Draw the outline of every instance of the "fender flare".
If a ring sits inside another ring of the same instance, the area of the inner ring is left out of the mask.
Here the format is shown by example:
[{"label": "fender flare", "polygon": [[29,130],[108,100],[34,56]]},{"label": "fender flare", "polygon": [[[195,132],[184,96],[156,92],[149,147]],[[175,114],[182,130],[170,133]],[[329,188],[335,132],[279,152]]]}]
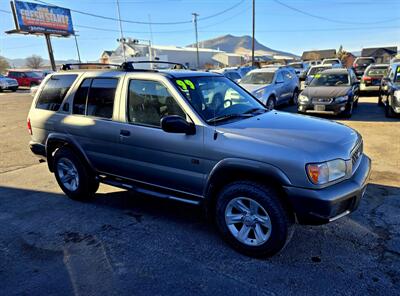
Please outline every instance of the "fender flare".
[{"label": "fender flare", "polygon": [[67,146],[76,153],[79,158],[85,163],[87,164],[90,169],[94,171],[94,167],[81,146],[77,141],[65,134],[59,133],[50,133],[47,138],[45,148],[46,146],[46,156],[49,170],[52,172],[54,171],[53,164],[53,157],[52,152],[55,150],[51,149],[55,144],[58,147],[63,146]]},{"label": "fender flare", "polygon": [[292,184],[288,176],[281,170],[277,167],[273,165],[263,162],[245,159],[235,158],[227,158],[218,162],[213,168],[208,176],[205,184],[204,195],[208,200],[209,196],[209,190],[215,180],[222,174],[228,170],[247,171],[256,174],[260,176],[270,177],[281,185],[286,186],[291,186]]}]

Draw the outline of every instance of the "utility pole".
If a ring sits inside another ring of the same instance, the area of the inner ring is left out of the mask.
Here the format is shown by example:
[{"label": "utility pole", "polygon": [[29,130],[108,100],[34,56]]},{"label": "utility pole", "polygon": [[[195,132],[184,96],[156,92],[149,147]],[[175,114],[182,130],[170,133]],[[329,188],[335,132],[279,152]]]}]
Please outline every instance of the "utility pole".
[{"label": "utility pole", "polygon": [[48,33],[44,34],[46,39],[47,48],[48,48],[49,57],[51,65],[53,71],[56,71],[56,66],[53,51],[50,36],[50,34],[46,34]]},{"label": "utility pole", "polygon": [[199,51],[198,34],[197,21],[197,17],[200,16],[196,13],[192,13],[193,17],[194,17],[193,20],[195,28],[196,45],[197,62],[197,69],[201,68],[200,67],[199,55]]},{"label": "utility pole", "polygon": [[252,36],[252,66],[255,66],[255,33],[255,0],[253,0],[252,3]]},{"label": "utility pole", "polygon": [[121,43],[123,51],[123,56],[124,62],[126,62],[125,47],[125,39],[123,35],[122,25],[120,11],[119,0],[116,0],[118,16],[120,31],[120,38],[119,40]]},{"label": "utility pole", "polygon": [[77,32],[78,31],[74,31],[74,36],[76,48],[78,56],[79,63],[81,63],[81,60],[79,48],[77,40],[77,36],[80,36],[76,34]]}]

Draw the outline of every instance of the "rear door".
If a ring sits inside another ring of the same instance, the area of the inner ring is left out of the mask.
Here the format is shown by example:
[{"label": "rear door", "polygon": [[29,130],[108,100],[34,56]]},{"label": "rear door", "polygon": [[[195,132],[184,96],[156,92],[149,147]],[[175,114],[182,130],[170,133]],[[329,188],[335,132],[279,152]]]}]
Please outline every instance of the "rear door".
[{"label": "rear door", "polygon": [[281,103],[285,102],[286,98],[285,99],[286,94],[285,85],[285,81],[283,76],[282,71],[277,71],[275,74],[275,85],[274,85],[276,93],[277,100],[277,104],[281,104]]},{"label": "rear door", "polygon": [[126,101],[121,105],[122,115],[126,118],[126,123],[120,130],[120,156],[124,159],[121,172],[131,179],[147,184],[201,196],[204,182],[203,163],[200,159],[203,153],[203,130],[202,126],[196,126],[196,133],[192,135],[167,133],[160,128],[160,120],[163,116],[172,115],[178,115],[191,121],[189,117],[185,112],[170,84],[156,78],[149,79],[129,78],[126,85]]},{"label": "rear door", "polygon": [[70,114],[66,115],[60,127],[76,141],[86,154],[93,166],[100,172],[118,174],[120,160],[118,149],[119,133],[122,124],[114,120],[118,111],[117,94],[122,83],[122,78],[116,77],[87,77],[79,82],[79,86],[73,95],[68,107]]}]

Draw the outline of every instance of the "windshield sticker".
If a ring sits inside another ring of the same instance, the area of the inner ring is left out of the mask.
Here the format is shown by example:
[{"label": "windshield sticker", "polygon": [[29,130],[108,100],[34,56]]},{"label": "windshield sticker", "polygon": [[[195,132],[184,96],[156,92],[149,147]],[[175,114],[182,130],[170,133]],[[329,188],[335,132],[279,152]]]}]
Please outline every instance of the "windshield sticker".
[{"label": "windshield sticker", "polygon": [[398,67],[397,70],[398,73],[400,73],[400,67]]},{"label": "windshield sticker", "polygon": [[185,83],[181,80],[176,80],[176,82],[180,87],[182,90],[187,90],[187,87]]},{"label": "windshield sticker", "polygon": [[322,77],[321,76],[321,74],[317,74],[313,77],[318,78]]},{"label": "windshield sticker", "polygon": [[192,81],[186,79],[185,81],[184,79],[185,84],[189,86],[193,91],[195,88],[194,83],[193,85]]}]

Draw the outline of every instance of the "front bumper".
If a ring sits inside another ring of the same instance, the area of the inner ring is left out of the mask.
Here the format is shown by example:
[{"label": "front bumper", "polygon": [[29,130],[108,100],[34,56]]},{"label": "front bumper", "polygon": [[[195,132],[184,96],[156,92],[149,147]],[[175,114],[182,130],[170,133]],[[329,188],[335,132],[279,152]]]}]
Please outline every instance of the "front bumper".
[{"label": "front bumper", "polygon": [[363,154],[359,166],[351,178],[322,189],[313,189],[285,186],[284,189],[290,201],[296,215],[297,219],[300,224],[317,225],[328,223],[340,218],[354,211],[358,206],[361,199],[365,192],[371,169],[371,162],[370,158]]},{"label": "front bumper", "polygon": [[18,88],[18,84],[14,85],[11,85],[9,84],[5,86],[1,86],[1,89],[4,90],[17,90]]},{"label": "front bumper", "polygon": [[360,84],[360,91],[379,91],[380,87],[380,85],[370,85]]},{"label": "front bumper", "polygon": [[[336,115],[344,111],[346,107],[347,102],[337,103],[335,102],[327,104],[322,103],[320,104],[316,104],[312,102],[311,102],[304,104],[305,103],[300,103],[298,107],[298,111],[305,113],[319,113],[332,114]],[[319,108],[315,106],[323,106],[323,110],[321,109],[317,109]]]}]

